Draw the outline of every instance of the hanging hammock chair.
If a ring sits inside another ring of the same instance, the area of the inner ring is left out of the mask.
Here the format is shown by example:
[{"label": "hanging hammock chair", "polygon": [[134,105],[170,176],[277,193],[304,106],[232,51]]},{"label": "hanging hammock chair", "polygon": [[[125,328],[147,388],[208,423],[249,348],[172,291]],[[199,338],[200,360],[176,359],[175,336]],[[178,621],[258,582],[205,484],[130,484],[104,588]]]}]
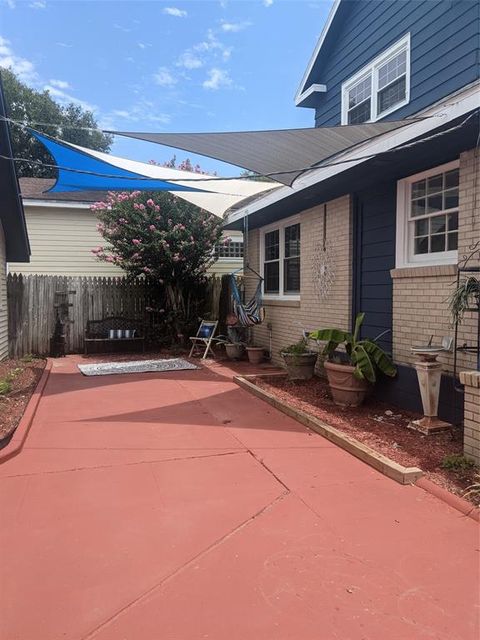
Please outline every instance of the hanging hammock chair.
[{"label": "hanging hammock chair", "polygon": [[264,310],[262,306],[262,288],[263,278],[255,271],[250,267],[245,267],[253,272],[259,279],[255,292],[249,302],[243,304],[242,298],[235,275],[239,271],[236,271],[230,274],[232,298],[233,298],[233,312],[237,319],[239,325],[243,327],[249,327],[261,324],[264,319]]}]

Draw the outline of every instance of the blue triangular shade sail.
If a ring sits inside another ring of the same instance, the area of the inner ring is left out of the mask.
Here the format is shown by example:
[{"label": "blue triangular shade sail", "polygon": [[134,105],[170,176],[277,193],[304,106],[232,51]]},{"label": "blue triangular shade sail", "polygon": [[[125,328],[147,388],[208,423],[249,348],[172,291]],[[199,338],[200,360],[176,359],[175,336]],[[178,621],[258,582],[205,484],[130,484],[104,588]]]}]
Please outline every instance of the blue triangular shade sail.
[{"label": "blue triangular shade sail", "polygon": [[103,160],[95,158],[78,149],[73,148],[29,128],[30,133],[45,146],[54,159],[58,169],[57,181],[49,192],[95,191],[142,190],[203,192],[203,190],[196,188],[162,180],[148,178],[137,173],[118,167]]}]

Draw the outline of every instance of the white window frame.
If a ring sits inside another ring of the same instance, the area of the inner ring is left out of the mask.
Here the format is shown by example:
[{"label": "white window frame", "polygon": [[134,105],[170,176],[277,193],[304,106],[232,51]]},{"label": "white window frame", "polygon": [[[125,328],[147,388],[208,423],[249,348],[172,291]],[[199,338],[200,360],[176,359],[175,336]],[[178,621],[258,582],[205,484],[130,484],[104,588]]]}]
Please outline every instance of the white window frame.
[{"label": "white window frame", "polygon": [[450,264],[456,264],[458,261],[458,250],[447,251],[436,253],[432,253],[413,255],[413,236],[410,229],[410,221],[411,191],[413,183],[440,173],[444,173],[454,169],[458,169],[460,165],[459,159],[451,162],[432,168],[428,170],[408,177],[397,182],[397,201],[396,224],[396,268],[403,268],[419,266],[432,266]]},{"label": "white window frame", "polygon": [[[370,119],[365,122],[375,122],[382,119],[388,115],[409,103],[410,99],[410,33],[408,33],[392,46],[377,57],[353,76],[342,84],[342,96],[341,119],[342,125],[348,125],[348,93],[356,84],[366,77],[370,75],[372,84],[371,89]],[[378,71],[380,67],[399,54],[402,50],[406,50],[406,76],[405,99],[397,103],[387,110],[379,114],[377,112],[378,92]]]},{"label": "white window frame", "polygon": [[[266,300],[291,300],[296,301],[300,300],[300,293],[284,293],[284,270],[285,248],[285,228],[297,224],[301,224],[300,216],[296,215],[261,228],[260,237],[260,266],[262,277],[264,273],[265,255],[265,235],[272,231],[279,230],[279,294],[267,293],[264,292],[264,283],[262,286],[262,297]],[[300,231],[300,265],[302,260],[302,236]]]}]

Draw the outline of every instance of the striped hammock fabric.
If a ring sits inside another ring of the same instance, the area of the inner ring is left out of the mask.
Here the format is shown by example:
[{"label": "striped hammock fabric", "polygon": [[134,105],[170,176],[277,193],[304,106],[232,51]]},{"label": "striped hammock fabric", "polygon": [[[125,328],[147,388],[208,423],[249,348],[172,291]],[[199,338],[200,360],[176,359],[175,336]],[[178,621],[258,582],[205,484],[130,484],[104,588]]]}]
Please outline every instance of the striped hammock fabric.
[{"label": "striped hammock fabric", "polygon": [[258,284],[256,290],[250,301],[246,304],[242,303],[240,292],[239,292],[235,276],[232,273],[231,278],[231,286],[233,301],[233,311],[238,320],[238,324],[244,327],[249,327],[261,324],[264,319],[264,310],[262,306],[261,294],[262,282],[261,280]]}]

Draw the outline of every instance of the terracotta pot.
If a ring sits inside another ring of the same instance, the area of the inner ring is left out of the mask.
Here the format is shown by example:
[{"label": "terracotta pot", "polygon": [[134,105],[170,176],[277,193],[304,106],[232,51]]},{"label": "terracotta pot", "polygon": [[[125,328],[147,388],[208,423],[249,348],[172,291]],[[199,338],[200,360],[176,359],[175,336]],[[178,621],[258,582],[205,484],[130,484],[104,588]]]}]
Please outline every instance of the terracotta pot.
[{"label": "terracotta pot", "polygon": [[246,347],[248,357],[250,364],[258,364],[262,362],[264,358],[264,347]]},{"label": "terracotta pot", "polygon": [[229,359],[236,360],[241,359],[243,352],[244,348],[242,344],[236,343],[226,343],[225,348],[226,354]]},{"label": "terracotta pot", "polygon": [[286,367],[289,380],[307,380],[313,377],[318,354],[314,352],[306,352],[308,353],[299,354],[283,353],[281,354],[284,360]]},{"label": "terracotta pot", "polygon": [[363,402],[369,390],[370,386],[368,382],[364,380],[358,380],[353,374],[355,367],[346,364],[342,364],[326,361],[324,364],[328,379],[330,388],[335,404],[343,408],[360,406]]}]

